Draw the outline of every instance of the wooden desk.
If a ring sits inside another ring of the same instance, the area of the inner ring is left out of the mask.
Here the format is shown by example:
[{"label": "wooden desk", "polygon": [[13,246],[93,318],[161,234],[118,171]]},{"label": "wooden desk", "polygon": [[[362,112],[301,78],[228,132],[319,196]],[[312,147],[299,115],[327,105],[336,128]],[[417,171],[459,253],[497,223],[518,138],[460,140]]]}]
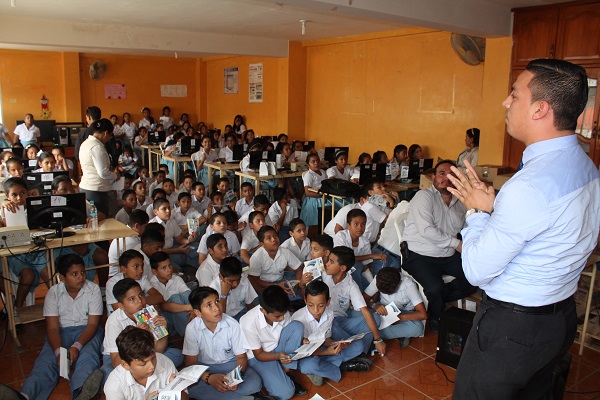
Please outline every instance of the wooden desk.
[{"label": "wooden desk", "polygon": [[260,194],[260,181],[267,181],[271,179],[294,178],[301,177],[304,171],[288,172],[283,172],[273,175],[260,176],[258,172],[251,172],[235,171],[235,173],[239,178],[240,187],[243,182],[243,178],[251,179],[255,181],[255,194]]},{"label": "wooden desk", "polygon": [[157,156],[157,169],[160,162],[162,156],[162,152],[159,145],[149,144],[144,144],[139,147],[142,148],[142,158],[144,158],[144,152],[148,153],[147,154],[148,163],[149,177],[151,178],[153,177],[152,160],[153,155]]},{"label": "wooden desk", "polygon": [[174,168],[173,177],[174,175],[175,188],[178,188],[180,183],[178,180],[178,171],[179,163],[185,163],[192,162],[192,160],[191,156],[177,156],[172,155],[168,156],[162,156],[163,159],[174,163]]},{"label": "wooden desk", "polygon": [[[54,262],[54,250],[71,246],[128,237],[137,236],[137,232],[124,225],[115,219],[107,219],[99,223],[99,229],[97,233],[92,233],[88,228],[77,231],[75,235],[61,239],[50,239],[46,241],[49,275],[53,278],[55,273]],[[11,283],[5,284],[6,298],[6,308],[8,316],[9,329],[11,330],[13,337],[18,348],[22,347],[17,337],[16,324],[23,324],[43,319],[42,313],[43,309],[43,305],[37,305],[29,307],[19,307],[19,314],[20,321],[17,323],[14,315],[13,288]],[[9,250],[5,249],[0,249],[0,254],[2,265],[2,273],[5,278],[10,278],[10,273],[7,258],[13,255],[22,255],[31,252],[36,246],[33,244],[23,246],[13,247]],[[66,228],[65,232],[73,232],[71,228]]]},{"label": "wooden desk", "polygon": [[398,192],[406,191],[410,189],[419,189],[419,183],[402,183],[395,181],[386,181],[385,184],[385,188],[391,190]]},{"label": "wooden desk", "polygon": [[322,200],[321,227],[321,233],[324,233],[325,225],[325,218],[326,204],[327,198],[331,198],[331,207],[332,205],[331,214],[331,221],[335,216],[335,208],[336,200],[339,200],[341,202],[341,206],[344,207],[347,200],[352,203],[350,204],[354,204],[356,200],[354,198],[324,193],[319,192],[319,190],[312,188],[307,189],[311,192],[316,193],[320,195]]},{"label": "wooden desk", "polygon": [[224,176],[224,172],[232,171],[234,172],[240,170],[239,162],[230,163],[208,162],[203,163],[208,169],[208,186],[207,191],[212,192],[213,182],[213,174],[214,174],[213,170],[217,170],[220,172],[220,176]]}]

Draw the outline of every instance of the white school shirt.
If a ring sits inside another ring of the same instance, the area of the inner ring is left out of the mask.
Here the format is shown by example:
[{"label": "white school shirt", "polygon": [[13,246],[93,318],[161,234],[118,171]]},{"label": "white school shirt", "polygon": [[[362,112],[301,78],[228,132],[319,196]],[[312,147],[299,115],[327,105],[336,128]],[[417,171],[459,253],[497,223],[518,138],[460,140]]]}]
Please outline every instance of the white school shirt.
[{"label": "white school shirt", "polygon": [[346,205],[339,210],[335,215],[333,219],[327,224],[324,230],[324,233],[334,238],[336,233],[335,232],[335,228],[336,224],[341,226],[344,229],[346,229],[347,223],[346,219],[348,214],[350,210],[355,209],[360,207],[360,203],[355,203]]},{"label": "white school shirt", "polygon": [[170,204],[172,210],[176,208],[174,207],[177,207],[178,196],[178,192],[177,191],[173,191],[170,195],[168,193],[166,197]]},{"label": "white school shirt", "polygon": [[106,399],[115,400],[146,400],[148,395],[153,392],[162,389],[170,382],[172,374],[177,374],[177,370],[171,360],[162,354],[156,353],[157,363],[153,375],[147,378],[146,386],[139,385],[132,376],[121,364],[111,372],[104,386],[104,391]]},{"label": "white school shirt", "polygon": [[143,204],[139,202],[139,199],[137,200],[137,204],[136,209],[142,209],[142,210],[146,209],[149,205],[153,205],[153,203],[150,197],[148,196],[146,196]]},{"label": "white school shirt", "polygon": [[220,205],[207,206],[207,209],[203,212],[203,216],[208,219],[208,208],[211,207],[212,207],[212,212],[213,214],[218,213],[223,213],[229,209],[228,205],[224,204]]},{"label": "white school shirt", "polygon": [[253,172],[254,170],[249,168],[250,162],[250,155],[249,153],[245,156],[244,156],[240,163],[240,168],[242,172]]},{"label": "white school shirt", "polygon": [[334,318],[340,316],[345,317],[351,301],[353,309],[358,311],[361,307],[366,307],[366,303],[364,299],[361,291],[357,284],[355,283],[350,274],[346,274],[346,277],[336,284],[334,283],[333,279],[330,275],[324,274],[322,277],[323,282],[328,285],[330,292],[331,299],[330,306],[334,314]]},{"label": "white school shirt", "polygon": [[216,278],[218,278],[220,270],[220,265],[214,260],[210,254],[209,254],[205,260],[202,263],[197,270],[195,275],[198,281],[200,286],[207,286]]},{"label": "white school shirt", "polygon": [[[249,226],[248,222],[250,213],[256,210],[252,209],[243,214],[242,214],[240,218],[238,220],[239,223],[245,222],[247,224],[246,225],[242,231],[242,237],[248,234],[253,231],[252,230]],[[268,214],[265,217],[265,225],[268,226],[273,226],[273,223]]]},{"label": "white school shirt", "polygon": [[88,322],[88,315],[103,315],[103,307],[102,296],[98,285],[93,282],[86,280],[74,299],[68,294],[65,284],[61,282],[51,287],[48,291],[44,301],[43,313],[44,317],[59,317],[59,327],[64,328],[78,326],[86,326]]},{"label": "white school shirt", "polygon": [[274,259],[271,258],[266,250],[261,246],[252,256],[250,260],[250,266],[249,275],[257,276],[262,280],[268,282],[275,282],[283,278],[283,272],[288,265],[291,269],[295,270],[302,265],[301,261],[289,250],[284,248],[279,248]]},{"label": "white school shirt", "polygon": [[401,255],[400,243],[396,229],[393,223],[401,217],[401,216],[406,217],[408,213],[408,202],[403,201],[395,208],[392,211],[389,215],[385,225],[381,231],[379,239],[377,243],[387,250],[398,256]]},{"label": "white school shirt", "polygon": [[210,198],[206,197],[207,196],[203,197],[200,201],[196,198],[196,196],[192,194],[192,207],[202,214],[205,212],[210,202]]},{"label": "white school shirt", "polygon": [[121,128],[125,134],[125,138],[129,140],[133,139],[137,130],[137,125],[133,122],[129,122],[129,124],[123,123],[121,126]]},{"label": "white school shirt", "polygon": [[105,328],[105,334],[103,342],[103,355],[110,355],[110,353],[118,353],[118,349],[116,344],[116,340],[119,334],[128,326],[137,326],[137,323],[128,317],[122,309],[119,308],[110,314],[106,321]]},{"label": "white school shirt", "polygon": [[[413,311],[416,305],[423,303],[423,301],[418,288],[415,282],[411,277],[403,275],[398,290],[392,294],[385,294],[380,292],[380,303],[385,306],[393,302],[401,311]],[[377,275],[365,290],[365,294],[372,296],[376,294],[379,291],[376,285]]]},{"label": "white school shirt", "polygon": [[[223,234],[227,242],[228,250],[228,254],[239,254],[240,248],[240,244],[238,239],[236,235],[228,230]],[[208,254],[207,242],[207,238],[214,232],[209,233],[208,229],[207,227],[207,232],[202,237],[198,246],[197,253],[202,254]]]},{"label": "white school shirt", "polygon": [[354,170],[353,166],[345,165],[344,170],[341,174],[336,166],[334,165],[335,166],[331,167],[326,170],[327,178],[331,178],[342,179],[348,181],[350,180],[353,174]]},{"label": "white school shirt", "polygon": [[183,215],[179,206],[173,212],[171,218],[175,220],[176,224],[179,226],[186,225],[187,227],[187,219],[199,219],[202,215],[196,210],[193,207],[189,209],[185,216]]},{"label": "white school shirt", "polygon": [[[117,301],[113,293],[113,289],[116,283],[124,278],[124,273],[118,273],[107,281],[106,286],[106,298],[107,306],[117,303]],[[140,286],[143,292],[147,295],[149,289],[153,288],[152,287],[149,280],[145,274],[144,274],[140,280],[136,280]],[[113,307],[109,307],[110,310]]]},{"label": "white school shirt", "polygon": [[325,338],[331,337],[332,326],[334,317],[333,312],[330,306],[327,306],[319,321],[317,321],[313,315],[309,312],[308,307],[305,306],[292,315],[292,320],[301,322],[304,326],[304,338],[308,338],[312,334],[316,332],[325,332]]},{"label": "white school shirt", "polygon": [[225,160],[225,162],[230,162],[234,161],[233,158],[233,150],[226,146],[222,148],[221,148],[219,152],[219,158]]},{"label": "white school shirt", "polygon": [[250,212],[254,211],[254,197],[248,205],[246,198],[242,198],[236,202],[235,209],[236,213],[240,216],[245,215],[249,210]]},{"label": "white school shirt", "polygon": [[250,230],[247,234],[243,235],[242,243],[241,245],[241,249],[244,249],[250,251],[260,246],[260,243],[254,232],[255,231]]},{"label": "white school shirt", "polygon": [[142,118],[139,123],[139,127],[146,127],[148,130],[149,131],[153,130],[155,124],[152,124],[148,119],[144,118]]},{"label": "white school shirt", "polygon": [[180,235],[182,231],[175,221],[171,218],[166,221],[161,220],[158,216],[156,216],[150,220],[149,223],[157,222],[165,227],[165,243],[163,248],[172,248],[174,244],[174,238]]},{"label": "white school shirt", "polygon": [[119,273],[120,267],[118,263],[120,255],[124,252],[124,247],[129,250],[133,248],[141,243],[141,236],[134,236],[125,238],[113,239],[111,242],[108,253],[109,263],[117,263],[109,267],[109,276],[111,277]]},{"label": "white school shirt", "polygon": [[131,249],[138,251],[143,256],[144,260],[144,274],[149,281],[152,276],[153,276],[149,258],[146,254],[142,249],[142,247],[141,242],[140,242]]},{"label": "white school shirt", "polygon": [[174,122],[173,118],[169,116],[169,117],[163,115],[159,118],[160,122],[163,126],[164,129],[166,130],[171,126],[175,123]]},{"label": "white school shirt", "polygon": [[381,223],[385,220],[387,214],[378,207],[372,203],[367,200],[361,207],[367,216],[367,219],[365,231],[363,235],[371,244],[376,241],[379,231]]},{"label": "white school shirt", "polygon": [[224,364],[232,360],[237,356],[245,353],[240,325],[234,318],[226,314],[222,314],[222,319],[218,322],[214,332],[207,328],[202,318],[198,317],[194,318],[186,327],[182,352],[185,356],[197,356],[197,361],[199,364],[206,365]]},{"label": "white school shirt", "polygon": [[[270,207],[268,211],[268,217],[271,222],[278,222],[280,218],[283,211],[279,203],[275,201]],[[286,215],[283,222],[282,226],[288,226],[291,220],[298,217],[298,210],[294,203],[289,203],[286,207]]]},{"label": "white school shirt", "polygon": [[150,279],[150,285],[154,288],[162,295],[164,300],[168,301],[170,297],[176,294],[181,294],[187,291],[190,291],[190,288],[188,287],[180,276],[174,273],[169,281],[167,281],[166,285],[161,283],[156,276],[153,275]]},{"label": "white school shirt", "polygon": [[[246,308],[246,304],[252,304],[253,302],[258,296],[256,292],[246,276],[243,273],[239,284],[236,288],[229,291],[226,310],[226,314],[233,317]],[[208,285],[214,289],[221,295],[221,281],[219,276],[218,276]]]},{"label": "white school shirt", "polygon": [[315,189],[321,189],[321,184],[323,180],[327,179],[327,175],[323,170],[319,170],[321,175],[317,174],[314,170],[309,170],[302,173],[303,187],[309,187]]},{"label": "white school shirt", "polygon": [[[352,246],[352,239],[348,230],[344,228],[344,230],[338,232],[334,237],[334,246],[345,246],[353,249],[355,256],[359,256],[372,254],[371,249],[370,242],[363,236],[359,237],[359,242],[357,247]],[[363,265],[366,265],[372,262],[371,258],[362,261]]]},{"label": "white school shirt", "polygon": [[262,349],[267,352],[273,351],[278,345],[282,330],[291,322],[290,314],[286,312],[282,321],[274,322],[272,326],[267,322],[260,306],[257,306],[250,310],[245,315],[241,317],[240,322],[241,329],[243,333],[243,341],[244,347],[247,351],[247,355],[249,359],[254,358],[254,354],[252,350]]},{"label": "white school shirt", "polygon": [[[204,163],[208,162],[211,163],[218,160],[219,158],[219,154],[216,150],[211,148],[206,156]],[[201,149],[191,155],[192,162],[193,161],[200,161],[205,153],[205,152],[204,148],[199,148]]]},{"label": "white school shirt", "polygon": [[15,129],[14,134],[18,136],[21,142],[26,141],[36,141],[40,136],[40,131],[37,126],[33,125],[29,128],[25,125],[27,124],[23,123],[18,125]]},{"label": "white school shirt", "polygon": [[307,261],[311,259],[310,254],[310,239],[307,238],[302,242],[301,247],[298,246],[294,238],[290,237],[281,244],[280,247],[285,248],[289,250],[302,262]]}]

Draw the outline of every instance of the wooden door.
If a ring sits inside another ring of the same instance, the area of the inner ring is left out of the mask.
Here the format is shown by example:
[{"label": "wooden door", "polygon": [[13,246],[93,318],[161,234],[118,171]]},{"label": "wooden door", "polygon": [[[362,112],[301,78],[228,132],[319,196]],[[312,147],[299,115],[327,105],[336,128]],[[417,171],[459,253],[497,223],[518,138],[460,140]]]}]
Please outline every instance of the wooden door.
[{"label": "wooden door", "polygon": [[525,10],[517,10],[514,14],[513,41],[512,66],[526,66],[529,61],[539,58],[555,58],[555,49],[559,8],[541,8],[543,9]]},{"label": "wooden door", "polygon": [[600,141],[598,129],[598,122],[600,111],[600,91],[598,87],[600,80],[600,68],[592,68],[587,69],[588,77],[588,101],[582,114],[579,116],[576,131],[579,143],[593,161],[596,166],[600,166]]},{"label": "wooden door", "polygon": [[556,58],[562,59],[579,64],[588,64],[600,62],[600,2],[595,3],[562,7],[559,12],[557,42],[556,53]]}]

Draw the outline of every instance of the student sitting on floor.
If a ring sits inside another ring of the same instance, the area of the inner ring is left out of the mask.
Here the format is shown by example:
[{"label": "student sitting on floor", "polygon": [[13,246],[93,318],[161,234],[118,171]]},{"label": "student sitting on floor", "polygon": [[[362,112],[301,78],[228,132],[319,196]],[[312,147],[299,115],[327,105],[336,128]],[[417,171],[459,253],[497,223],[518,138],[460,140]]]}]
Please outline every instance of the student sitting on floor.
[{"label": "student sitting on floor", "polygon": [[[172,360],[162,354],[157,350],[152,333],[139,327],[127,326],[120,332],[115,341],[120,363],[110,374],[104,386],[104,392],[108,400],[145,400],[157,398],[159,391],[172,381],[178,372]],[[181,394],[181,400],[189,400],[188,394],[184,390]]]},{"label": "student sitting on floor", "polygon": [[166,199],[166,192],[161,188],[157,188],[152,191],[151,196],[151,202],[146,209],[146,211],[150,219],[154,218],[155,217],[154,213],[154,209],[153,202],[160,198],[162,199]]},{"label": "student sitting on floor", "polygon": [[268,212],[270,205],[269,200],[266,195],[261,194],[254,196],[254,201],[253,210],[246,213],[239,218],[239,225],[242,230],[242,235],[244,235],[250,231],[250,229],[247,225],[249,215],[253,211],[260,211],[265,217],[265,224],[270,225],[271,220],[268,217]]},{"label": "student sitting on floor", "polygon": [[[219,294],[212,288],[201,286],[192,292],[190,299],[195,317],[188,325],[186,332],[182,351],[185,357],[185,365],[189,366],[198,364],[207,366],[208,370],[202,375],[197,383],[188,388],[191,397],[199,399],[225,399],[230,400],[241,399],[245,396],[263,398],[261,394],[253,395],[261,390],[262,384],[260,376],[249,366],[239,323],[228,315],[223,313],[219,306]],[[242,369],[243,382],[237,385],[231,386],[226,384],[225,376],[239,365]]]},{"label": "student sitting on floor", "polygon": [[191,190],[194,182],[196,181],[193,172],[193,170],[185,170],[181,185],[179,187],[179,193],[183,192],[190,193],[191,195]]},{"label": "student sitting on floor", "polygon": [[[125,249],[134,249],[134,247],[140,244],[142,235],[149,221],[149,218],[145,211],[137,209],[130,214],[127,226],[136,232],[139,235],[123,238],[113,239],[110,245],[108,253],[108,260],[110,264],[114,264],[118,263],[118,259]],[[111,277],[115,275],[119,272],[119,265],[110,265],[108,276]]]},{"label": "student sitting on floor", "polygon": [[288,311],[290,301],[286,292],[280,286],[272,285],[265,288],[260,297],[260,306],[254,308],[241,318],[240,323],[243,334],[243,341],[249,360],[249,365],[261,376],[264,385],[271,396],[277,399],[287,400],[294,396],[303,396],[308,392],[285,371],[298,368],[298,362],[291,360],[290,354],[302,345],[304,326],[299,322],[291,320]]},{"label": "student sitting on floor", "polygon": [[371,308],[378,314],[384,316],[388,313],[385,306],[393,302],[400,311],[399,317],[399,321],[380,331],[382,339],[399,339],[402,348],[408,347],[410,342],[410,337],[417,337],[422,335],[424,331],[424,325],[423,321],[427,319],[427,312],[418,288],[413,279],[407,276],[402,276],[400,270],[392,267],[384,267],[379,272],[375,278],[365,290],[365,298],[368,303],[372,303]]},{"label": "student sitting on floor", "polygon": [[320,257],[323,261],[323,264],[326,265],[329,259],[329,256],[334,246],[333,244],[333,240],[329,235],[321,234],[323,235],[318,235],[311,240],[310,259],[313,260]]},{"label": "student sitting on floor", "polygon": [[[104,373],[105,380],[110,376],[111,371],[122,363],[117,347],[116,340],[120,333],[128,326],[136,326],[145,330],[149,331],[149,327],[146,322],[139,324],[134,314],[142,310],[146,307],[146,297],[138,282],[130,278],[126,278],[117,282],[114,286],[113,291],[113,296],[118,300],[118,308],[108,317],[105,327],[105,337],[103,343],[103,363],[102,370]],[[183,357],[179,349],[168,347],[168,343],[169,335],[155,341],[154,348],[158,353],[162,353],[166,356],[176,365],[180,365],[183,361]],[[167,322],[164,316],[159,315],[153,318],[152,322],[157,326],[161,326],[167,328]]]},{"label": "student sitting on floor", "polygon": [[275,200],[268,210],[268,217],[273,224],[273,227],[277,230],[282,243],[290,237],[290,221],[298,217],[298,210],[295,201],[291,201],[290,197],[287,190],[283,188],[278,187],[273,190],[273,196]]},{"label": "student sitting on floor", "polygon": [[226,257],[220,264],[218,277],[213,280],[209,286],[216,290],[219,295],[219,303],[221,311],[232,317],[238,321],[246,312],[254,307],[253,302],[258,296],[249,281],[246,275],[242,273],[242,265],[240,260],[234,257]]},{"label": "student sitting on floor", "polygon": [[307,237],[307,228],[301,218],[295,218],[289,222],[289,233],[291,237],[281,244],[281,247],[289,249],[299,260],[303,262],[311,259],[310,256],[310,241]]},{"label": "student sitting on floor", "polygon": [[220,263],[229,255],[228,243],[226,238],[223,234],[215,233],[208,236],[206,240],[207,256],[201,264],[196,272],[196,277],[200,286],[207,286],[219,275]]},{"label": "student sitting on floor", "polygon": [[205,212],[211,200],[206,196],[206,190],[205,185],[201,182],[194,182],[192,186],[191,195],[192,193],[192,207],[202,214]]},{"label": "student sitting on floor", "polygon": [[222,213],[230,208],[224,203],[224,195],[219,191],[214,190],[209,196],[210,200],[204,213],[204,217],[208,220],[210,220],[212,215],[219,213]]},{"label": "student sitting on floor", "polygon": [[153,181],[150,185],[149,189],[150,193],[153,193],[155,189],[162,189],[162,187],[163,183],[166,178],[166,174],[163,170],[159,170],[154,172],[154,177]]},{"label": "student sitting on floor", "polygon": [[235,234],[227,229],[227,221],[225,216],[220,213],[212,215],[209,220],[209,225],[204,236],[202,237],[198,246],[198,262],[200,266],[203,263],[209,253],[207,243],[207,239],[214,233],[222,234],[226,240],[228,249],[230,255],[238,256],[240,251],[240,242]]},{"label": "student sitting on floor", "polygon": [[160,293],[165,301],[161,305],[164,315],[167,320],[170,332],[174,330],[181,336],[184,336],[186,327],[192,310],[189,301],[190,290],[181,277],[173,273],[173,266],[167,253],[160,251],[150,256],[150,262],[153,276],[150,280],[151,285]]},{"label": "student sitting on floor", "polygon": [[257,293],[262,292],[264,288],[274,284],[278,285],[286,291],[290,296],[295,297],[296,295],[295,291],[288,287],[288,279],[295,279],[300,280],[302,276],[303,265],[301,261],[296,258],[290,250],[280,247],[279,239],[277,234],[273,227],[268,226],[264,226],[257,232],[257,237],[262,246],[253,255],[250,260],[249,279]]},{"label": "student sitting on floor", "polygon": [[242,216],[249,212],[254,210],[254,186],[249,182],[243,182],[240,187],[241,194],[240,199],[236,202],[235,210],[240,218]]},{"label": "student sitting on floor", "polygon": [[144,181],[135,181],[132,183],[132,187],[135,193],[136,197],[136,209],[140,209],[145,210],[152,202],[151,198],[147,194],[147,186]]},{"label": "student sitting on floor", "polygon": [[123,190],[122,196],[121,209],[115,214],[115,219],[122,223],[126,225],[128,223],[131,212],[137,208],[138,202],[136,195],[135,190],[131,189]]},{"label": "student sitting on floor", "polygon": [[243,262],[247,265],[249,265],[251,257],[257,249],[261,246],[259,241],[256,235],[260,229],[265,225],[265,218],[263,213],[259,211],[253,211],[249,214],[248,221],[248,225],[250,230],[245,233],[242,240],[240,252],[240,256]]},{"label": "student sitting on floor", "polygon": [[67,348],[69,362],[73,369],[70,379],[72,399],[91,400],[100,392],[103,376],[100,370],[100,354],[104,330],[99,326],[103,311],[103,304],[99,287],[94,283],[86,279],[84,261],[77,255],[60,256],[56,261],[60,282],[49,289],[44,301],[44,315],[46,322],[47,338],[28,377],[23,384],[20,394],[0,383],[0,398],[5,400],[16,399],[48,399],[59,379],[59,369],[60,347]]},{"label": "student sitting on floor", "polygon": [[[180,192],[178,196],[178,206],[172,213],[172,217],[180,228],[187,234],[194,234],[198,241],[201,237],[199,234],[201,225],[205,227],[206,219],[202,214],[192,207],[192,198],[190,193],[184,192]],[[194,220],[192,225],[196,225],[199,227],[191,233],[189,230],[188,220]]]},{"label": "student sitting on floor", "polygon": [[174,209],[177,203],[178,196],[178,192],[175,189],[175,184],[173,180],[169,178],[166,178],[163,182],[163,184],[162,188],[165,192],[166,194],[166,198],[169,202],[170,203],[172,208]]},{"label": "student sitting on floor", "polygon": [[148,223],[144,231],[141,236],[139,244],[133,247],[133,249],[139,252],[144,258],[144,274],[148,280],[153,276],[149,258],[155,253],[162,250],[164,246],[164,226],[157,223]]}]

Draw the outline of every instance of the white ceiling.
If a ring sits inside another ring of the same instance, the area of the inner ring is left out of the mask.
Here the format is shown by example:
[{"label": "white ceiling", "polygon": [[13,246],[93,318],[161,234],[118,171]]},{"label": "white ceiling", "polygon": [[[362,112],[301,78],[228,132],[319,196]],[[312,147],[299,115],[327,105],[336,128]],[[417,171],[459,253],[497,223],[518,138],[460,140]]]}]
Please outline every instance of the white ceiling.
[{"label": "white ceiling", "polygon": [[[510,8],[557,3],[562,0],[232,0],[13,0],[17,7],[11,7],[11,0],[0,0],[0,47],[15,48],[134,54],[174,54],[193,57],[220,54],[235,54],[273,56],[286,56],[287,42],[348,36],[417,26],[487,37],[510,36],[511,26]],[[306,34],[302,36],[300,20],[306,20]]]}]

